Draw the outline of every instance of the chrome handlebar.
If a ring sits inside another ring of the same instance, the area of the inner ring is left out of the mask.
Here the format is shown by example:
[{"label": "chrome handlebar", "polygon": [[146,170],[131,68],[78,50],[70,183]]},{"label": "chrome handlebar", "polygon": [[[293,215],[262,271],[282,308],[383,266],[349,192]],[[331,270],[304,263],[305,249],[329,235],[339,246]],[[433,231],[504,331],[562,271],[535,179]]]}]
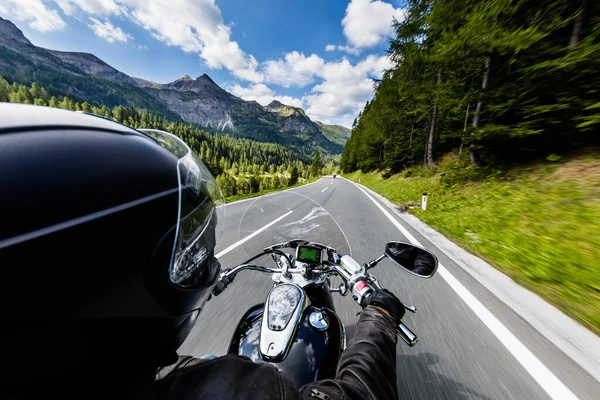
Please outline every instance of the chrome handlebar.
[{"label": "chrome handlebar", "polygon": [[[213,291],[214,296],[220,294],[233,280],[237,274],[243,270],[253,270],[268,273],[274,273],[301,274],[306,276],[308,267],[304,268],[273,268],[250,264],[242,264],[228,270],[222,272],[217,283]],[[310,272],[320,274],[328,274],[335,273],[342,278],[346,285],[350,288],[360,280],[364,280],[376,288],[381,288],[377,278],[367,273],[368,265],[363,266],[361,272],[350,273],[339,264],[327,263],[326,268],[322,269],[312,269]],[[404,342],[412,348],[418,341],[418,337],[401,321],[397,327],[397,333]],[[413,306],[404,305],[406,310],[415,313],[417,309]],[[333,293],[339,290],[332,290]],[[356,299],[360,303],[360,299]]]},{"label": "chrome handlebar", "polygon": [[397,328],[397,332],[400,337],[408,346],[413,347],[418,342],[418,338],[404,323],[400,322]]}]

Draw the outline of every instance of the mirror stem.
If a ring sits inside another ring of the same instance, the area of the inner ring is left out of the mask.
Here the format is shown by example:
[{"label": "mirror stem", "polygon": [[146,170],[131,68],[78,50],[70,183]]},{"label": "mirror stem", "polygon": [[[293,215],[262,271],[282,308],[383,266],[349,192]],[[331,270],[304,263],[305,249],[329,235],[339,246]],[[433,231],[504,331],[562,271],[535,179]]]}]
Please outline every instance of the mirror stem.
[{"label": "mirror stem", "polygon": [[368,270],[372,268],[377,265],[380,261],[387,257],[384,253],[383,255],[378,258],[377,259],[372,261],[366,265],[366,270]]}]

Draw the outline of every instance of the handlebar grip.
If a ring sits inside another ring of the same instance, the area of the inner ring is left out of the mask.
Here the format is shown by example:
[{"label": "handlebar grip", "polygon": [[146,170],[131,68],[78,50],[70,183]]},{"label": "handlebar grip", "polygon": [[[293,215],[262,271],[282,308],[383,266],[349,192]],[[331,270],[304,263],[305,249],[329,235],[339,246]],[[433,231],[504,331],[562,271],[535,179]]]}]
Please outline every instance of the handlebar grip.
[{"label": "handlebar grip", "polygon": [[405,325],[401,322],[400,322],[397,329],[397,332],[400,337],[405,343],[411,347],[415,346],[418,341],[418,337]]}]

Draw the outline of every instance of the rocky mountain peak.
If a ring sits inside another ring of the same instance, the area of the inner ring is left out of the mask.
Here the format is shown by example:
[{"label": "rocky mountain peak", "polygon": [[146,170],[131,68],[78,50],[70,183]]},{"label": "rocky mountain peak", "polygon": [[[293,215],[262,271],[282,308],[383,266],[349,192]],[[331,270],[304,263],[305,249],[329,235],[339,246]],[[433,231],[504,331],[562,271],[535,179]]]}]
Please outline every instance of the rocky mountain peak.
[{"label": "rocky mountain peak", "polygon": [[265,107],[267,108],[272,108],[272,109],[285,107],[285,105],[280,102],[276,100],[274,100]]},{"label": "rocky mountain peak", "polygon": [[171,83],[164,85],[165,88],[174,89],[180,91],[186,91],[199,92],[208,90],[211,91],[223,91],[208,75],[204,74],[195,79],[191,78],[188,74],[184,76]]},{"label": "rocky mountain peak", "polygon": [[196,79],[199,80],[201,79],[207,81],[215,85],[217,85],[208,75],[204,73],[199,77]]},{"label": "rocky mountain peak", "polygon": [[14,25],[11,21],[3,19],[4,18],[0,17],[0,35],[6,36],[14,40],[28,44],[32,44],[24,35],[21,30]]},{"label": "rocky mountain peak", "polygon": [[302,117],[308,119],[304,111],[300,108],[284,104],[276,100],[275,99],[265,107],[266,110],[271,112],[276,113],[283,117],[287,117],[291,116]]}]

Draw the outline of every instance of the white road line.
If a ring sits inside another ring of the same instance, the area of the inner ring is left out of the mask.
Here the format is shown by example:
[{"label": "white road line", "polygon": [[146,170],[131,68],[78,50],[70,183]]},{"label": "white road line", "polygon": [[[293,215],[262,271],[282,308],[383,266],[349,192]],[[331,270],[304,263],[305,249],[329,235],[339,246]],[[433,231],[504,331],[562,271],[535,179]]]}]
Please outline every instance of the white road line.
[{"label": "white road line", "polygon": [[[490,330],[551,398],[555,400],[578,400],[578,397],[573,393],[516,337],[474,296],[440,263],[438,269],[440,275],[477,316]],[[411,243],[423,247],[414,236],[411,235],[386,209],[364,190],[353,182],[351,182],[369,198]]]},{"label": "white road line", "polygon": [[314,182],[309,183],[289,189],[281,190],[273,192],[260,196],[253,197],[246,199],[239,200],[223,204],[217,207],[226,207],[230,205],[233,205],[248,201],[260,199],[260,198],[275,195],[289,191],[292,191],[298,189],[304,188],[319,182],[323,179],[323,177],[318,180]]},{"label": "white road line", "polygon": [[240,245],[251,239],[262,232],[283,219],[292,213],[294,211],[290,211],[283,215],[266,225],[262,227],[256,231],[228,247],[217,254],[215,258],[219,258],[226,254]]},{"label": "white road line", "polygon": [[325,192],[328,188],[329,187],[325,187],[321,192]]}]

